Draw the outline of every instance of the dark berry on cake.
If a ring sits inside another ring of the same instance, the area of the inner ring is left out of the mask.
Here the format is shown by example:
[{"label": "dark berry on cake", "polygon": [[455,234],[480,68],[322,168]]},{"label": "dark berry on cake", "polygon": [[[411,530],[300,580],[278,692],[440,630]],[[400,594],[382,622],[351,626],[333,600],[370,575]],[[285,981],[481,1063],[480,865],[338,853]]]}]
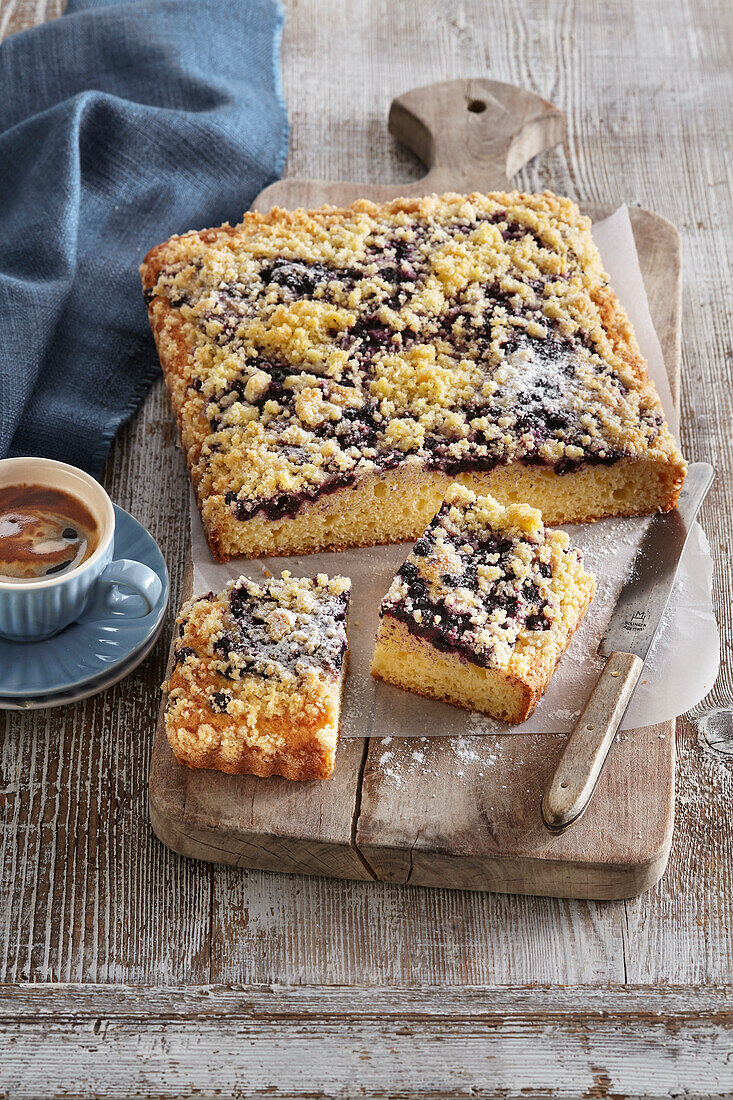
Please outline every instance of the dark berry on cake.
[{"label": "dark berry on cake", "polygon": [[505,721],[522,722],[535,707],[594,594],[594,578],[583,568],[581,552],[570,547],[567,534],[545,528],[539,512],[525,505],[503,506],[489,496],[478,496],[458,484],[451,487],[442,506],[397,573],[380,607],[380,623],[371,673],[399,687],[484,712]]},{"label": "dark berry on cake", "polygon": [[294,579],[285,571],[282,577],[258,583],[243,577],[229,583],[222,593],[187,602],[178,619],[182,631],[174,646],[174,667],[167,685],[166,734],[178,760],[192,768],[205,767],[238,774],[280,775],[293,779],[325,778],[333,771],[347,648],[347,619],[350,591],[349,579],[319,574],[314,580]]}]

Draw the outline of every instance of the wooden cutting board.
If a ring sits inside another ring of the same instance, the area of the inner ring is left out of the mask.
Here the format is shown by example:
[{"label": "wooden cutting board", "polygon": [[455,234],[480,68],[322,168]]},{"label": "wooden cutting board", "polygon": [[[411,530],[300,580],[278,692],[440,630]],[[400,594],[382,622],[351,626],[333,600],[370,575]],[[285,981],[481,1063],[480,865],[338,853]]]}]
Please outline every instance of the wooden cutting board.
[{"label": "wooden cutting board", "polygon": [[[190,770],[176,763],[159,720],[150,770],[150,812],[154,830],[164,843],[186,856],[245,867],[397,883],[599,899],[629,897],[651,887],[664,873],[671,843],[674,815],[674,722],[623,733],[613,749],[586,817],[564,835],[554,838],[541,825],[539,809],[542,793],[561,751],[566,735],[510,735],[456,739],[443,738],[341,741],[332,780],[306,783]],[[379,201],[402,195],[511,188],[510,179],[528,160],[564,139],[564,116],[555,106],[519,88],[485,80],[458,81],[418,88],[392,101],[389,130],[418,156],[429,171],[423,179],[404,185],[364,185],[350,182],[283,180],[262,191],[253,208],[342,205],[364,196]],[[661,341],[674,400],[678,401],[680,350],[680,242],[674,226],[656,214],[635,208],[630,214],[652,315]],[[585,207],[594,220],[610,214],[612,207]]]}]

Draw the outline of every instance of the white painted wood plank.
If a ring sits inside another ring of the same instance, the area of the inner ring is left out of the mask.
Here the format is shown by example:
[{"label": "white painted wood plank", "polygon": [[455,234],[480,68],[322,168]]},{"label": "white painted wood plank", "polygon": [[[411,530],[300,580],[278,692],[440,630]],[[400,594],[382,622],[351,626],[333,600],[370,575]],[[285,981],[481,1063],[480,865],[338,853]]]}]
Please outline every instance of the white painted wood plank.
[{"label": "white painted wood plank", "polygon": [[1,991],[0,1038],[6,1053],[0,1065],[0,1092],[19,1098],[64,1096],[126,1098],[133,1094],[163,1097],[232,1095],[290,1097],[527,1097],[725,1097],[733,1090],[733,1067],[729,1058],[733,1036],[733,1014],[727,990],[686,991],[588,990],[580,1008],[574,990],[427,988],[409,991],[389,988],[366,990],[207,987],[152,991],[125,987],[59,987],[53,995],[43,986]]},{"label": "white painted wood plank", "polygon": [[584,986],[625,979],[621,929],[625,922],[623,903],[580,903],[562,900],[350,882],[338,883],[322,879],[220,868],[215,872],[212,971],[221,982],[279,982],[286,973],[288,982],[358,985],[393,984],[498,984],[532,981],[553,984],[562,973],[565,985]]}]

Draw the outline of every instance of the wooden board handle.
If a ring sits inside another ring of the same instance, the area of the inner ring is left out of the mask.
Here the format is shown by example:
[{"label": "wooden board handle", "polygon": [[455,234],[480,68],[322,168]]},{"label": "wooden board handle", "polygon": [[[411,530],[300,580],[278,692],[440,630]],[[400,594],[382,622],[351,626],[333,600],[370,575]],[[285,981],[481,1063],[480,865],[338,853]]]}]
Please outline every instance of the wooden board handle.
[{"label": "wooden board handle", "polygon": [[530,159],[564,139],[565,121],[563,112],[539,96],[513,85],[482,79],[446,81],[411,90],[392,101],[388,124],[392,134],[420,158],[428,173],[417,181],[395,184],[285,179],[268,186],[254,201],[251,208],[265,212],[275,205],[290,209],[302,206],[311,209],[324,204],[345,205],[364,197],[380,203],[401,196],[419,196],[450,191],[467,192],[511,189],[511,177]]},{"label": "wooden board handle", "polygon": [[551,832],[562,832],[582,816],[591,798],[623,717],[636,687],[643,665],[642,659],[632,653],[614,652],[609,658],[567,742],[555,772],[544,794],[541,810],[544,824]]},{"label": "wooden board handle", "polygon": [[559,109],[536,94],[512,85],[484,79],[459,80],[418,87],[392,101],[389,117],[389,131],[419,157],[428,170],[426,177],[409,187],[410,193],[425,193],[452,190],[499,190],[511,188],[511,177],[530,159],[565,139],[565,116]]}]

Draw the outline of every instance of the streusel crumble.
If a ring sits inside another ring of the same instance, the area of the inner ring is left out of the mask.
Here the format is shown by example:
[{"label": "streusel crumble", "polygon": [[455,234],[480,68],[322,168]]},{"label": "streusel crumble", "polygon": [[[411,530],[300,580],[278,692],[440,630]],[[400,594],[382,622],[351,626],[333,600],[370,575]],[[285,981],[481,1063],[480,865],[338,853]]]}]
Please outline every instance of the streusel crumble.
[{"label": "streusel crumble", "polygon": [[541,508],[548,522],[582,521],[673,508],[684,478],[684,462],[671,436],[626,315],[608,284],[587,220],[568,199],[512,192],[401,199],[381,205],[361,200],[349,208],[248,213],[241,224],[175,237],[151,251],[141,270],[152,325],[210,544],[218,557],[296,552],[416,538],[455,479],[506,502],[526,501]]},{"label": "streusel crumble", "polygon": [[333,771],[347,649],[346,623],[351,585],[347,578],[318,575],[314,580],[296,579],[284,571],[281,578],[257,583],[244,577],[229,583],[218,597],[213,593],[190,600],[180,611],[173,669],[167,686],[166,732],[177,759],[192,768],[207,767],[235,774],[280,775],[293,779],[325,778]]},{"label": "streusel crumble", "polygon": [[571,546],[566,532],[545,529],[540,512],[525,505],[503,506],[490,496],[479,496],[457,484],[449,489],[444,504],[401,566],[380,607],[380,622],[372,668],[374,676],[403,688],[518,724],[531,715],[593,597],[596,582],[583,566],[581,552]]}]

